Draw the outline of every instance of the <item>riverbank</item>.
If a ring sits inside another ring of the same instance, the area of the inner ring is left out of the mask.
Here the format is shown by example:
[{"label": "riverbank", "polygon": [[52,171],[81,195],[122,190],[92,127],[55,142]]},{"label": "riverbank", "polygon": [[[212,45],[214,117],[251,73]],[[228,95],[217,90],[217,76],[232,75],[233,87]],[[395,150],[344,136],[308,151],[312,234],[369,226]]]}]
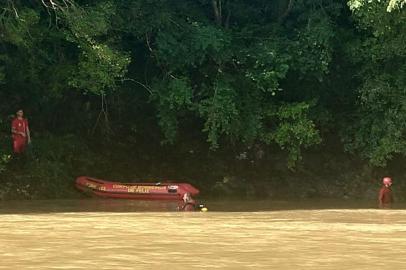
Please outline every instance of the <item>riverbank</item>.
[{"label": "riverbank", "polygon": [[239,148],[231,145],[212,152],[204,144],[189,140],[175,145],[163,146],[158,143],[147,143],[139,142],[133,146],[123,143],[89,143],[74,135],[58,137],[49,135],[36,137],[31,149],[23,157],[13,157],[4,164],[0,177],[0,200],[51,199],[68,199],[83,198],[83,195],[74,188],[74,180],[81,175],[88,175],[108,180],[126,182],[178,180],[192,183],[201,190],[201,195],[206,198],[270,199],[277,200],[289,200],[319,198],[328,198],[344,200],[375,200],[382,175],[392,175],[395,184],[393,188],[396,200],[403,201],[406,196],[406,184],[403,180],[406,175],[401,166],[393,163],[386,168],[373,168],[358,160],[331,147],[327,147],[303,153],[303,160],[293,169],[287,169],[286,157],[283,153],[269,147],[257,145],[251,148]]}]

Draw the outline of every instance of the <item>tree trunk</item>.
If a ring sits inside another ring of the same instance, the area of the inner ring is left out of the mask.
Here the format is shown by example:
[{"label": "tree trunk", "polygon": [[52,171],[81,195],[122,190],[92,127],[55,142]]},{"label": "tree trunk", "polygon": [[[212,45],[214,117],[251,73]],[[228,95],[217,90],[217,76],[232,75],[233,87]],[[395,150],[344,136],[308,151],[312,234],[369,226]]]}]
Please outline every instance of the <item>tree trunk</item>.
[{"label": "tree trunk", "polygon": [[223,0],[212,0],[213,11],[214,11],[215,20],[218,26],[220,26],[222,25],[222,21],[221,6],[221,1]]}]

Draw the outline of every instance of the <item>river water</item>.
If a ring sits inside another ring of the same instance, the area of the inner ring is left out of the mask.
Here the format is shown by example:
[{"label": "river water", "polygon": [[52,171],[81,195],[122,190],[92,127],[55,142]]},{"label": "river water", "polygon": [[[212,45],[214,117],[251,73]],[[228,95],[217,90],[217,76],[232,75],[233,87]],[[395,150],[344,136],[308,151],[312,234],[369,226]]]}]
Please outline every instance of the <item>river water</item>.
[{"label": "river water", "polygon": [[213,202],[208,204],[209,212],[174,212],[174,205],[114,200],[77,200],[65,201],[0,202],[0,269],[186,269],[406,269],[406,210],[399,209],[387,210],[374,209],[374,203],[353,203],[349,205],[319,201],[294,203],[284,202]]}]

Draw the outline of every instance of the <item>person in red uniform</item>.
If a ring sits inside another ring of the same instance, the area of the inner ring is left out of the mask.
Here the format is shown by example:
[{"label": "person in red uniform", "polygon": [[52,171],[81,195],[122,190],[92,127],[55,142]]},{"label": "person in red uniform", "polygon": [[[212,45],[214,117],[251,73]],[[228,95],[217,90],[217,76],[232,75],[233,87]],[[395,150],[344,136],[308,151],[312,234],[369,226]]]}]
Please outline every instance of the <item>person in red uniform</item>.
[{"label": "person in red uniform", "polygon": [[178,206],[178,210],[181,211],[195,211],[206,212],[208,211],[207,207],[203,204],[199,203],[199,204],[192,198],[190,192],[189,194],[188,192],[184,194],[182,198],[182,203]]},{"label": "person in red uniform", "polygon": [[192,198],[190,193],[186,192],[183,196],[182,201],[183,199],[183,201],[182,205],[179,206],[179,210],[182,211],[194,211],[195,209],[196,203],[194,199]]},{"label": "person in red uniform", "polygon": [[15,154],[20,154],[24,152],[26,148],[27,144],[31,143],[30,131],[29,129],[28,120],[24,118],[24,114],[22,109],[21,111],[21,109],[17,111],[16,116],[12,121],[11,128],[13,143],[13,150]]},{"label": "person in red uniform", "polygon": [[379,207],[382,208],[391,208],[393,201],[393,197],[391,187],[392,183],[392,179],[389,177],[384,177],[382,181],[383,182],[383,186],[381,188],[379,192],[378,201],[379,199]]}]

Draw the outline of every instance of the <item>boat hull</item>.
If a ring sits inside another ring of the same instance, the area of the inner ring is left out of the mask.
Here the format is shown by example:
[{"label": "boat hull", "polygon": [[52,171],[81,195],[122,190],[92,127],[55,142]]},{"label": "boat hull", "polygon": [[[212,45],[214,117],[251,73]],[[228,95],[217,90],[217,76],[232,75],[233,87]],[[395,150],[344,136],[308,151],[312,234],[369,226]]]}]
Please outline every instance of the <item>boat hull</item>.
[{"label": "boat hull", "polygon": [[82,191],[99,197],[124,199],[145,200],[154,200],[177,201],[182,200],[182,198],[185,193],[189,193],[193,196],[196,196],[200,191],[188,183],[124,183],[107,181],[85,176],[81,176],[76,179],[75,186]]}]

